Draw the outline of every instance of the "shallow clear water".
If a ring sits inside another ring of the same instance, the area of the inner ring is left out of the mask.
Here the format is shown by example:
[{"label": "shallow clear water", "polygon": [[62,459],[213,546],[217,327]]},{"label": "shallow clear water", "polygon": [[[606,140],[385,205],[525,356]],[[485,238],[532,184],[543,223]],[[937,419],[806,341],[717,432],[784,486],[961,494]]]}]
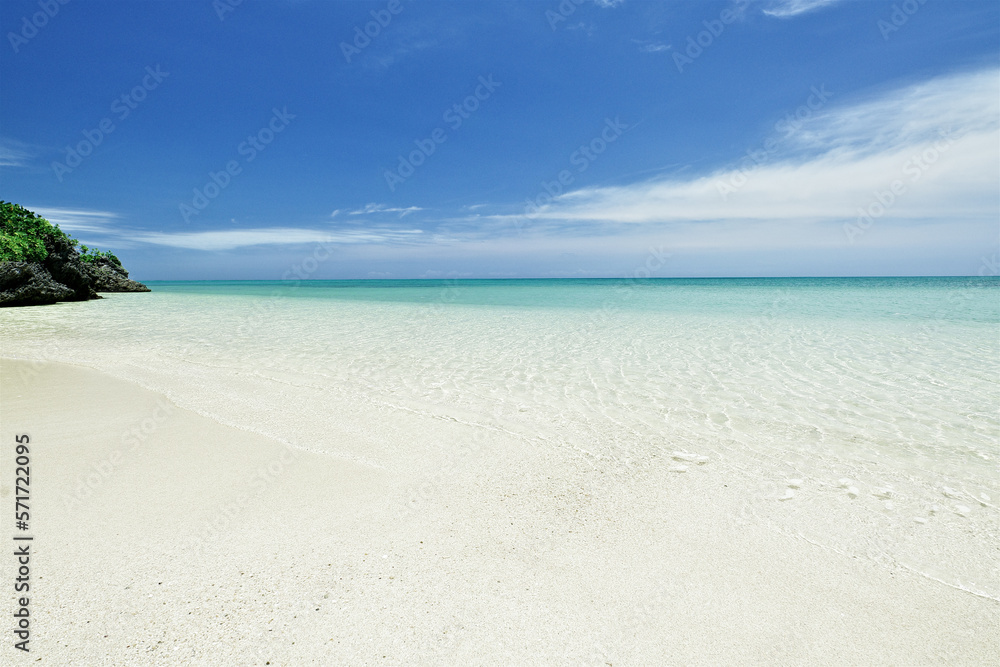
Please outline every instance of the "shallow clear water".
[{"label": "shallow clear water", "polygon": [[749,491],[741,520],[760,521],[822,545],[909,569],[976,594],[1000,599],[997,504],[1000,499],[1000,280],[993,278],[863,278],[855,279],[737,279],[445,281],[367,281],[151,283],[151,294],[111,295],[103,301],[0,311],[4,356],[78,363],[139,382],[222,422],[391,470],[411,461],[374,438],[344,438],[374,419],[404,430],[410,414],[505,430],[562,460],[579,462],[621,479],[649,474],[654,460],[671,459],[673,472],[738,479]]}]

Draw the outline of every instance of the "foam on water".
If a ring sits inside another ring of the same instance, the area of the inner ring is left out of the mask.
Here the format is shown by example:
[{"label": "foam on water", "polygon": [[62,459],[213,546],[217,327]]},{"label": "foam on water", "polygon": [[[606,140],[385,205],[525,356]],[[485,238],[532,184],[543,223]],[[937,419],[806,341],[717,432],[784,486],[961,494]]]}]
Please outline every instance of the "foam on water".
[{"label": "foam on water", "polygon": [[[460,423],[524,440],[556,462],[575,462],[623,481],[663,473],[740,480],[748,491],[740,521],[757,521],[823,546],[912,571],[979,595],[1000,599],[1000,560],[997,547],[1000,439],[1000,279],[788,279],[756,280],[312,282],[297,286],[277,283],[154,283],[150,295],[111,295],[103,301],[1,311],[4,356],[84,364],[165,393],[181,405],[222,421],[304,447],[390,469],[406,467],[440,448],[430,424]],[[387,446],[378,429],[413,429],[414,447],[406,452]]]}]

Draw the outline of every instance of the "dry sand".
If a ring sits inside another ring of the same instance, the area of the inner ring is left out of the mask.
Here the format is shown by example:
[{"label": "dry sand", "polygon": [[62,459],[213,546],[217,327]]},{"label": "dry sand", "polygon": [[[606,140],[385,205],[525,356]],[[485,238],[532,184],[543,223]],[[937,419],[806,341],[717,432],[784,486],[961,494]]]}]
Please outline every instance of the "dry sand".
[{"label": "dry sand", "polygon": [[[14,635],[5,630],[0,664],[352,664],[860,664],[999,664],[1000,604],[889,566],[831,551],[772,528],[745,510],[743,481],[716,476],[672,475],[653,467],[637,482],[611,478],[583,489],[566,483],[544,454],[503,433],[474,434],[458,423],[448,427],[447,438],[477,442],[432,473],[399,474],[300,449],[180,409],[158,394],[83,367],[4,360],[0,364],[0,489],[5,540],[12,545],[14,435],[31,435],[32,631],[29,655],[13,649]],[[5,617],[13,612],[14,557],[0,557]],[[379,432],[404,454],[413,432]],[[396,501],[406,488],[419,490],[409,508]]]}]

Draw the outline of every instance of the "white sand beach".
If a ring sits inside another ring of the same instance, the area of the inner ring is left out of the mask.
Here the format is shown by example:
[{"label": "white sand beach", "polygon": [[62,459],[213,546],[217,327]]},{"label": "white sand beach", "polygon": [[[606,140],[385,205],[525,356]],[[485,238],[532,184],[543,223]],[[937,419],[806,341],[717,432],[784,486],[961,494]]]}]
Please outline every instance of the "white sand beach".
[{"label": "white sand beach", "polygon": [[[740,476],[708,474],[695,461],[684,475],[668,472],[677,460],[654,460],[630,478],[557,458],[512,434],[411,413],[401,422],[388,421],[374,407],[368,411],[370,433],[342,431],[330,439],[377,441],[405,459],[430,452],[421,437],[431,432],[440,446],[424,467],[387,469],[293,446],[209,419],[135,384],[81,366],[2,359],[2,491],[4,516],[10,516],[14,434],[31,436],[34,551],[31,654],[13,655],[10,664],[131,664],[611,664],[997,664],[1000,604],[902,568],[831,550],[777,529],[765,514],[746,510],[749,482]],[[2,580],[11,579],[12,558],[0,559]],[[397,502],[406,489],[420,489],[407,505]],[[338,430],[336,413],[326,423]]]}]

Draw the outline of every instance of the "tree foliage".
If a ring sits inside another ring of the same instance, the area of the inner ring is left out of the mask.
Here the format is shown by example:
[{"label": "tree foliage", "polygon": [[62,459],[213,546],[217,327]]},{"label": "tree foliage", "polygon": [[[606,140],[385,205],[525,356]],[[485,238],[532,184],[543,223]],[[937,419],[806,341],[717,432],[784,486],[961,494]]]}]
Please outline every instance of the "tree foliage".
[{"label": "tree foliage", "polygon": [[[58,224],[54,225],[44,218],[16,204],[0,200],[0,261],[13,261],[42,262],[48,257],[47,244],[59,239],[64,240],[74,247],[78,246],[78,241],[69,236],[59,228]],[[93,247],[81,246],[81,260],[90,263],[104,259],[121,266],[119,259],[112,252],[102,252]]]},{"label": "tree foliage", "polygon": [[120,260],[110,251],[101,251],[95,248],[91,248],[85,245],[81,244],[80,249],[81,260],[88,263],[93,263],[103,259],[105,259],[116,265],[121,266]]}]

